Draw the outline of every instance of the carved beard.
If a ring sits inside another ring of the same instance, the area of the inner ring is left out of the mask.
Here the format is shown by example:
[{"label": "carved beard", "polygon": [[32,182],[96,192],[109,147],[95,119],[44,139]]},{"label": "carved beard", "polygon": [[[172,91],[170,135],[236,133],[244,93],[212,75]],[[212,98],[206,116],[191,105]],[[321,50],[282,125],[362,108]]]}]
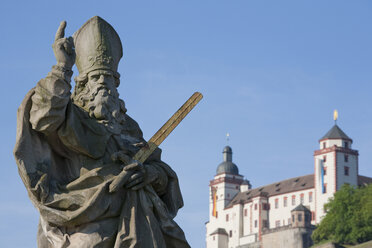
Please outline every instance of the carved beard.
[{"label": "carved beard", "polygon": [[123,100],[119,99],[119,95],[116,89],[112,90],[109,89],[103,85],[98,85],[91,89],[87,86],[78,93],[74,92],[73,97],[73,102],[78,106],[84,110],[88,112],[90,117],[97,119],[97,121],[108,125],[113,124],[120,124],[124,123],[125,119],[124,113],[126,113],[125,104]]}]

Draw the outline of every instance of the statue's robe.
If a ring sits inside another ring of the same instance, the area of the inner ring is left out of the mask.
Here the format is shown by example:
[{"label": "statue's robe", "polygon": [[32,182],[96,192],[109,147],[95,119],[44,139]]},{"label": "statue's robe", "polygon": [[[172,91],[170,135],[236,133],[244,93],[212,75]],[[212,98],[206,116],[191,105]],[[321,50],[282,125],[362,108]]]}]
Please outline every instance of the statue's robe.
[{"label": "statue's robe", "polygon": [[144,141],[141,130],[136,122],[127,115],[125,122],[118,130],[111,132],[104,125],[99,123],[71,101],[69,75],[54,68],[47,77],[39,81],[36,87],[27,94],[18,111],[17,140],[14,152],[20,175],[26,187],[31,200],[40,213],[38,236],[38,246],[42,248],[51,247],[55,248],[76,247],[82,248],[101,247],[142,247],[146,248],[159,247],[189,247],[182,230],[173,220],[178,210],[183,204],[176,174],[168,165],[161,161],[159,148],[144,164],[147,170],[155,170],[159,176],[151,185],[137,191],[120,188],[116,193],[109,193],[108,188],[114,176],[122,172],[123,163],[112,161],[111,156],[114,152],[122,151],[132,157],[139,149],[133,144]]}]

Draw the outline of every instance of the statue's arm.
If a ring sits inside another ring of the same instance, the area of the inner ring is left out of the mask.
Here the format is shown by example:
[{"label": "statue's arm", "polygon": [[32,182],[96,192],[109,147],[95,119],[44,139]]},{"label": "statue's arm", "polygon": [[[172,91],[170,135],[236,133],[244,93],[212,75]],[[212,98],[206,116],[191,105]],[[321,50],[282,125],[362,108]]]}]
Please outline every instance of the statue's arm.
[{"label": "statue's arm", "polygon": [[75,55],[73,47],[73,42],[71,38],[64,38],[64,30],[67,22],[62,22],[57,32],[53,46],[53,50],[57,61],[57,65],[53,66],[46,78],[40,80],[36,86],[34,95],[32,97],[32,105],[30,113],[30,122],[34,130],[45,133],[47,134],[56,130],[63,122],[65,118],[67,106],[70,100],[71,82],[72,71],[71,69],[75,61]]},{"label": "statue's arm", "polygon": [[34,95],[32,97],[32,105],[30,113],[30,121],[33,129],[40,132],[49,133],[57,129],[61,125],[65,118],[66,109],[67,105],[70,100],[70,79],[72,72],[63,71],[55,65],[49,73],[46,78],[40,80],[36,86]]}]

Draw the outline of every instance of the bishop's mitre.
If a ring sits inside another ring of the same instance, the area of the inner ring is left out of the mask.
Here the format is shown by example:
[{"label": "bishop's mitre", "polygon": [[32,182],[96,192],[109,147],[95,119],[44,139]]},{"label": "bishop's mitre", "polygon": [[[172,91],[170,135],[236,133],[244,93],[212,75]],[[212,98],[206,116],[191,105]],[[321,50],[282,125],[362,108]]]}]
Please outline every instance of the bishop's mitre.
[{"label": "bishop's mitre", "polygon": [[115,77],[120,75],[117,72],[119,62],[123,54],[121,41],[117,33],[111,25],[99,16],[95,16],[88,20],[79,30],[74,33],[73,37],[76,55],[76,64],[78,71],[82,75],[94,70],[104,69],[102,70],[109,70],[113,72]]}]

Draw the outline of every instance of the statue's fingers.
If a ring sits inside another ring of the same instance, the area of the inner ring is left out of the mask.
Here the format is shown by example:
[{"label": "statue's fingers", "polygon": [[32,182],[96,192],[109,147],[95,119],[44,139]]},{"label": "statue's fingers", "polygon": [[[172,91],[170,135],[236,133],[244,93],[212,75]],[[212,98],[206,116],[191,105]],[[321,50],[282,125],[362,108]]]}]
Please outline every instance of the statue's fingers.
[{"label": "statue's fingers", "polygon": [[64,46],[64,50],[65,50],[67,54],[72,54],[72,50],[70,46],[69,45],[65,43]]},{"label": "statue's fingers", "polygon": [[[118,161],[118,160],[124,163],[124,164],[128,164],[131,163],[132,160],[131,157],[126,154],[122,151],[118,151],[120,152],[114,152],[116,153],[112,154],[112,157],[111,157],[113,161]],[[70,43],[71,41],[73,45],[73,41],[72,37],[71,40],[69,37]]]},{"label": "statue's fingers", "polygon": [[128,180],[128,184],[137,179],[143,177],[143,174],[141,173],[136,173],[132,174]]},{"label": "statue's fingers", "polygon": [[67,39],[66,38],[66,43],[65,41],[63,45],[65,50],[67,54],[71,55],[72,54],[74,49],[73,44],[71,44],[71,42]]},{"label": "statue's fingers", "polygon": [[137,162],[132,162],[134,163],[129,164],[124,167],[124,171],[125,170],[127,171],[140,169],[141,165]]},{"label": "statue's fingers", "polygon": [[148,184],[146,183],[148,182],[144,181],[143,182],[136,185],[131,188],[131,190],[138,190],[142,188]]},{"label": "statue's fingers", "polygon": [[61,38],[59,39],[53,43],[52,47],[55,49],[59,50],[63,50],[67,52],[68,52],[68,49],[72,50],[71,49],[67,47],[69,46],[66,41],[67,41],[66,38]]},{"label": "statue's fingers", "polygon": [[110,193],[115,192],[121,187],[125,184],[132,174],[131,172],[123,171],[113,180],[109,186],[109,191]]},{"label": "statue's fingers", "polygon": [[72,44],[73,48],[74,47],[74,43],[73,36],[72,38],[71,36],[67,38],[68,42]]},{"label": "statue's fingers", "polygon": [[143,177],[140,177],[132,181],[126,185],[126,188],[131,188],[143,182],[144,182],[144,181]]},{"label": "statue's fingers", "polygon": [[60,25],[56,33],[55,37],[55,41],[59,39],[64,37],[65,33],[66,21],[62,21],[60,24]]}]

